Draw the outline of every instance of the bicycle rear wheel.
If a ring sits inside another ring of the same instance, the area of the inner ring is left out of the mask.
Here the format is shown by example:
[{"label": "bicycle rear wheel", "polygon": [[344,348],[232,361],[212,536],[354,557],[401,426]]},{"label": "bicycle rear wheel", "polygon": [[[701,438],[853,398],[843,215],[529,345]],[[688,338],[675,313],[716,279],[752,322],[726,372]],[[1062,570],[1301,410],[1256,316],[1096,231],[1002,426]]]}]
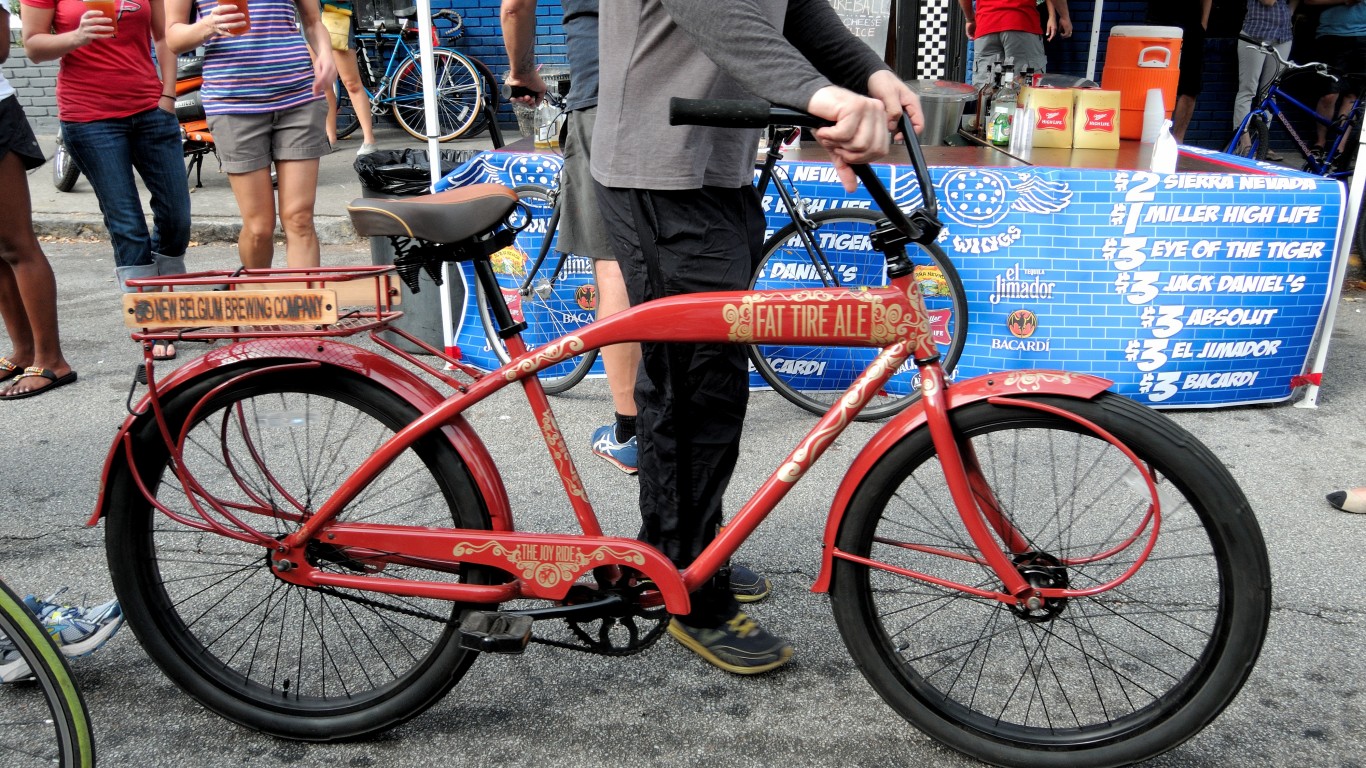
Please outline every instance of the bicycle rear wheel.
[{"label": "bicycle rear wheel", "polygon": [[[555,250],[556,226],[554,203],[549,190],[538,185],[521,185],[514,190],[531,217],[531,222],[518,236],[517,244],[504,252],[506,258],[495,260],[494,265],[502,295],[514,318],[527,323],[521,337],[529,349],[535,349],[577,330],[595,319],[597,292],[591,259],[575,254],[560,254]],[[562,394],[585,377],[597,356],[597,350],[591,350],[544,369],[539,376],[547,394]],[[477,291],[477,308],[490,348],[503,364],[510,360],[483,291]],[[551,238],[550,248],[527,292],[523,294],[520,289],[547,236]]]},{"label": "bicycle rear wheel", "polygon": [[[94,740],[85,705],[64,657],[40,623],[6,584],[0,582],[0,658],[9,683],[0,686],[0,714],[4,727],[0,729],[0,763],[13,768],[39,767],[86,768],[95,764]],[[32,676],[32,680],[22,680],[25,666]]]},{"label": "bicycle rear wheel", "polygon": [[[154,508],[126,470],[113,478],[106,534],[111,575],[128,621],[151,658],[179,686],[206,707],[235,722],[280,737],[313,741],[352,739],[375,733],[412,718],[437,701],[460,679],[477,654],[461,648],[457,636],[463,607],[442,601],[336,588],[305,588],[277,579],[269,565],[267,548],[184,524]],[[277,539],[296,529],[377,447],[420,413],[387,388],[359,375],[336,368],[261,370],[279,362],[264,360],[205,376],[162,401],[172,435],[186,434],[182,470],[193,479],[194,501],[222,526],[240,530],[221,509],[266,535]],[[346,522],[489,529],[487,511],[458,452],[437,432],[403,453],[337,517]],[[386,578],[486,583],[488,574],[476,568],[442,570],[328,545],[325,529],[307,548],[308,561],[330,572]],[[153,421],[131,435],[138,475],[160,504],[187,520],[202,521],[173,467],[170,453]]]},{"label": "bicycle rear wheel", "polygon": [[[819,212],[811,216],[815,228],[812,235],[829,264],[834,280],[802,242],[795,221],[777,232],[764,245],[762,259],[750,286],[755,290],[769,290],[828,287],[837,283],[844,287],[886,285],[885,257],[871,246],[870,235],[882,215],[866,209],[839,209]],[[880,352],[876,348],[755,345],[748,350],[756,370],[772,388],[789,401],[814,414],[823,415]],[[946,371],[952,372],[961,354],[968,328],[968,307],[960,276],[943,251],[935,244],[909,250]],[[858,417],[860,421],[885,418],[903,410],[918,394],[917,371],[909,364],[895,374]]]},{"label": "bicycle rear wheel", "polygon": [[[928,429],[918,429],[891,450],[863,479],[838,533],[832,600],[843,639],[867,679],[902,717],[943,743],[991,764],[1021,766],[1116,766],[1151,758],[1193,737],[1230,703],[1252,670],[1266,633],[1271,602],[1269,563],[1261,532],[1239,487],[1213,453],[1168,418],[1109,392],[1092,401],[1036,396],[1016,401],[1053,407],[1091,421],[1133,451],[1159,488],[1160,528],[1151,555],[1128,581],[1090,596],[1050,601],[1033,611],[844,559],[847,554],[973,587],[998,590],[999,582],[969,538],[949,494]],[[1143,525],[1151,498],[1143,473],[1116,447],[1089,429],[1059,415],[1016,405],[979,402],[953,411],[950,417],[966,456],[975,454],[986,489],[978,498],[995,498],[1029,550],[1013,555],[1018,571],[1037,587],[1100,588],[1135,565],[1152,529]]]},{"label": "bicycle rear wheel", "polygon": [[[437,122],[436,138],[443,142],[459,138],[470,131],[479,115],[479,110],[483,96],[480,73],[464,56],[454,51],[441,49],[433,51],[434,77],[437,99]],[[400,126],[413,137],[424,140],[428,138],[423,85],[419,59],[409,58],[400,65],[390,86],[393,113]]]}]

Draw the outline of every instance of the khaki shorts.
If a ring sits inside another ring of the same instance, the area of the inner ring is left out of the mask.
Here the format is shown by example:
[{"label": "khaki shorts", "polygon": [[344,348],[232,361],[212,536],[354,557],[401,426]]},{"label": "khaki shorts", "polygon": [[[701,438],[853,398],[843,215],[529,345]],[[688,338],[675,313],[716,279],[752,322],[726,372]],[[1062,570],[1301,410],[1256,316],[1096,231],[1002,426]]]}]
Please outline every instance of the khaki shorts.
[{"label": "khaki shorts", "polygon": [[561,253],[574,253],[595,260],[616,260],[599,207],[590,170],[590,150],[596,113],[596,107],[569,112],[563,144],[564,165],[559,178],[561,193],[560,204],[561,210],[556,247]]},{"label": "khaki shorts", "polygon": [[225,172],[232,174],[247,173],[268,167],[276,160],[308,160],[320,158],[330,152],[325,126],[328,105],[324,99],[318,99],[283,111],[257,114],[221,114],[208,116],[208,125]]}]

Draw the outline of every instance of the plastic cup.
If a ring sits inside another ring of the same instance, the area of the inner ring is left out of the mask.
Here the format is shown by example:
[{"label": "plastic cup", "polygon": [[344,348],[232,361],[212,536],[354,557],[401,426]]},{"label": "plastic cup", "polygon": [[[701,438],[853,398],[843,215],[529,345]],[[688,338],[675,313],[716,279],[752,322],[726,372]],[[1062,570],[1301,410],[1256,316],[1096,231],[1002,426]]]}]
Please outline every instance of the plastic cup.
[{"label": "plastic cup", "polygon": [[97,11],[107,18],[113,23],[115,35],[117,34],[117,29],[118,13],[116,5],[116,0],[84,0],[84,6],[86,11]]},{"label": "plastic cup", "polygon": [[250,18],[248,2],[247,0],[237,0],[237,8],[239,12],[243,14],[245,26],[240,29],[236,34],[240,35],[245,34],[250,30]]}]

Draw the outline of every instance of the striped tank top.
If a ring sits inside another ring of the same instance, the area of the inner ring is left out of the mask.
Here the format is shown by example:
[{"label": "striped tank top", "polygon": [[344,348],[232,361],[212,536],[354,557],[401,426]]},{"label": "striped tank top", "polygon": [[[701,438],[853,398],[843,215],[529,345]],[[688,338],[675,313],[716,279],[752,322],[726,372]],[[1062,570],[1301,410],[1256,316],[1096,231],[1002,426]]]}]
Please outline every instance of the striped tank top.
[{"label": "striped tank top", "polygon": [[[249,0],[250,29],[246,34],[233,36],[224,35],[213,38],[205,44],[202,96],[206,114],[246,114],[276,112],[322,98],[312,94],[313,76],[312,60],[299,28],[294,0]],[[215,6],[215,0],[204,0],[198,4],[200,19],[209,14]],[[239,0],[239,6],[248,0]]]}]

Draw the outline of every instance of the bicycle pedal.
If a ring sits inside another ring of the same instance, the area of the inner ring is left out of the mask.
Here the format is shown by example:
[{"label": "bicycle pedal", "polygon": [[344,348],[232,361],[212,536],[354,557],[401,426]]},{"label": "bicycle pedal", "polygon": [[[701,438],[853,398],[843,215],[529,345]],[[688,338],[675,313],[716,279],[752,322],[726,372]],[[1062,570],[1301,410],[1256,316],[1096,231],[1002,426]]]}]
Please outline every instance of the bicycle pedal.
[{"label": "bicycle pedal", "polygon": [[493,612],[469,612],[462,620],[459,628],[461,647],[472,650],[497,653],[522,653],[531,639],[533,620],[530,616]]}]

